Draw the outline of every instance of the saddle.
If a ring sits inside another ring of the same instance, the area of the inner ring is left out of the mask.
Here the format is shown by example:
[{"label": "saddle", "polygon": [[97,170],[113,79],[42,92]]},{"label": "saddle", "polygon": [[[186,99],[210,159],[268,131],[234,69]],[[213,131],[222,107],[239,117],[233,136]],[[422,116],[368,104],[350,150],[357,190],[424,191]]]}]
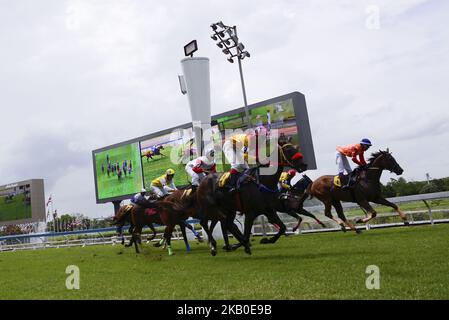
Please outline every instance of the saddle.
[{"label": "saddle", "polygon": [[259,171],[257,167],[256,168],[252,168],[248,169],[241,173],[235,173],[234,181],[235,185],[230,185],[230,180],[233,175],[229,172],[222,174],[218,181],[218,186],[221,188],[225,188],[227,187],[232,188],[234,187],[239,188],[240,186],[250,182],[256,181],[256,183],[258,183],[259,177]]},{"label": "saddle", "polygon": [[347,175],[341,175],[343,176],[338,175],[334,176],[333,181],[334,186],[340,188],[344,186],[349,186],[350,188],[356,185],[357,183],[360,179],[360,175],[361,169],[357,168],[355,168],[353,172]]}]

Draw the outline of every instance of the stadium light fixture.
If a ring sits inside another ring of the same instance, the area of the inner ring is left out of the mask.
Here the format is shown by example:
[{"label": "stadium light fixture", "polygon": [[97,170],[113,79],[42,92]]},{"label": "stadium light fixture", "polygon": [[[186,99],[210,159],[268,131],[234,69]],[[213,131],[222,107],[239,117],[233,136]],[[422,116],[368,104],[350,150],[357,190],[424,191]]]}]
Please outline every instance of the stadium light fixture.
[{"label": "stadium light fixture", "polygon": [[[250,57],[249,51],[243,51],[246,47],[239,40],[237,33],[237,26],[227,26],[221,21],[210,25],[214,34],[211,35],[211,39],[218,42],[216,44],[222,51],[227,57],[228,62],[233,63],[236,57],[238,61],[244,102],[245,107],[245,111],[246,123],[248,128],[251,126],[250,121],[248,107],[247,103],[246,92],[243,75],[242,69],[242,65],[241,61],[246,57]],[[233,43],[231,46],[231,39]],[[225,38],[227,36],[230,38]]]},{"label": "stadium light fixture", "polygon": [[197,51],[198,49],[197,42],[195,39],[184,46],[184,50],[185,56],[188,56],[193,57],[193,53]]}]

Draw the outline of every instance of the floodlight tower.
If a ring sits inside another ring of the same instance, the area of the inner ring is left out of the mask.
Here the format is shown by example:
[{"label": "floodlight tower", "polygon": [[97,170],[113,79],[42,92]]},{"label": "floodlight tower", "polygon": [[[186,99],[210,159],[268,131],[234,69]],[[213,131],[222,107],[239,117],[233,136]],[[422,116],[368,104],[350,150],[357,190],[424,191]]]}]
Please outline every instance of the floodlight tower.
[{"label": "floodlight tower", "polygon": [[184,47],[185,58],[181,60],[183,75],[179,76],[180,87],[183,94],[187,94],[189,102],[192,119],[192,126],[197,150],[197,156],[202,155],[205,147],[209,146],[210,142],[210,137],[204,134],[210,129],[211,117],[210,81],[209,60],[207,57],[193,57],[193,54],[198,48],[196,40],[193,40]]},{"label": "floodlight tower", "polygon": [[245,46],[239,40],[237,33],[237,26],[228,26],[219,21],[219,22],[211,24],[211,27],[214,33],[210,37],[215,41],[217,41],[217,45],[227,57],[227,59],[230,63],[234,63],[234,58],[237,58],[238,62],[241,82],[245,109],[245,114],[247,127],[250,128],[251,126],[249,116],[247,100],[245,87],[242,68],[242,60],[246,57],[250,57],[249,52],[245,50]]}]

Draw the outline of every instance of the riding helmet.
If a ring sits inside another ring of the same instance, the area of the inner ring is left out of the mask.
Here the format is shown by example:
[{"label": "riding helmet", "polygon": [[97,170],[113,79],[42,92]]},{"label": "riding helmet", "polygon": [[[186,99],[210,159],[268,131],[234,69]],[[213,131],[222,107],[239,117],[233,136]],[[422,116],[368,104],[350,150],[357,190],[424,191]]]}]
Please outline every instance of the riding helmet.
[{"label": "riding helmet", "polygon": [[372,146],[372,144],[370,140],[366,138],[363,138],[360,142],[360,144],[363,144],[368,146]]}]

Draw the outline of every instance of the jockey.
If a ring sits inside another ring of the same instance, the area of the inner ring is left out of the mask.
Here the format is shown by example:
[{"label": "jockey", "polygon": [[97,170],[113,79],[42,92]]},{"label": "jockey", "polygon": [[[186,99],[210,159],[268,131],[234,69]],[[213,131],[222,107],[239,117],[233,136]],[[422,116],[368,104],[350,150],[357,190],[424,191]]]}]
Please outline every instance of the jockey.
[{"label": "jockey", "polygon": [[346,171],[350,178],[349,179],[347,185],[343,187],[346,188],[352,186],[355,182],[355,177],[351,174],[352,170],[346,157],[351,157],[353,162],[360,166],[365,166],[366,162],[364,158],[364,153],[372,144],[369,139],[363,138],[360,143],[337,147],[336,158],[336,162],[338,169],[340,179],[342,179],[345,171]]},{"label": "jockey", "polygon": [[280,193],[285,192],[291,188],[291,181],[295,176],[297,172],[296,170],[292,169],[285,172],[283,172],[280,177],[278,184],[278,189]]},{"label": "jockey", "polygon": [[231,173],[228,184],[230,186],[231,190],[235,188],[238,180],[239,174],[250,168],[249,167],[248,162],[249,157],[248,150],[250,134],[236,134],[227,139],[223,145],[223,151],[227,160],[231,164],[230,175]]},{"label": "jockey", "polygon": [[138,193],[135,195],[130,199],[131,203],[139,205],[144,204],[147,200],[145,196],[146,192],[147,192],[146,189],[142,188],[140,193]]},{"label": "jockey", "polygon": [[186,172],[191,176],[192,182],[192,189],[195,191],[198,186],[203,178],[210,172],[215,173],[216,171],[216,165],[214,159],[214,149],[209,149],[204,156],[199,157],[187,163],[185,167]]},{"label": "jockey", "polygon": [[175,171],[172,169],[167,169],[165,174],[157,178],[152,181],[149,189],[159,197],[162,197],[173,191],[177,190],[177,189],[174,183],[174,177]]}]

